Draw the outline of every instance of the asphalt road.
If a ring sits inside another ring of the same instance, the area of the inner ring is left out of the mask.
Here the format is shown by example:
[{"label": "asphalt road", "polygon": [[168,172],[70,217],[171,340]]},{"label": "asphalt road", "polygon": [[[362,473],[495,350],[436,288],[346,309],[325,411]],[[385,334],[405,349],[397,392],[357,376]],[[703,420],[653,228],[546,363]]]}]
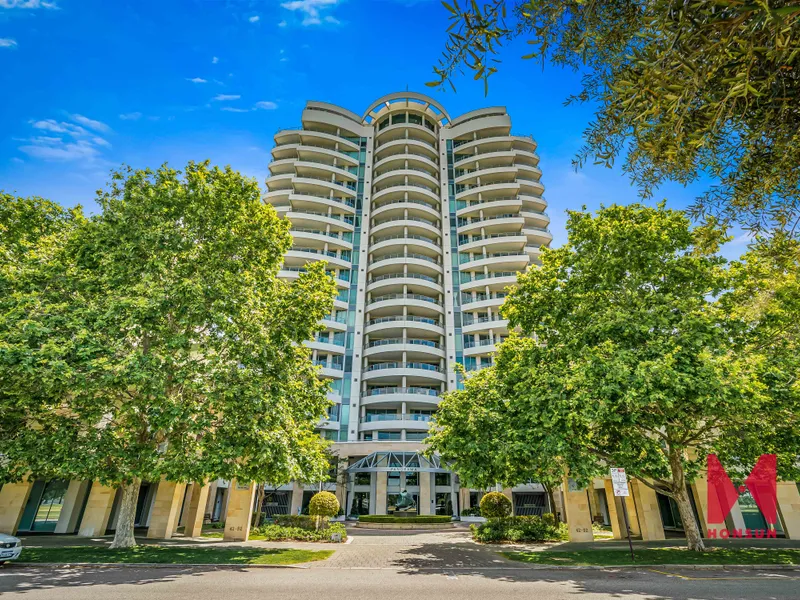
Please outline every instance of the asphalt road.
[{"label": "asphalt road", "polygon": [[0,594],[4,598],[24,598],[28,600],[101,600],[132,599],[162,600],[198,600],[204,598],[221,598],[225,600],[287,599],[300,600],[374,600],[427,598],[460,600],[525,599],[545,600],[580,597],[587,599],[667,599],[671,600],[800,599],[800,573],[793,571],[758,572],[692,571],[655,572],[647,570],[541,570],[528,567],[468,568],[450,570],[400,569],[394,568],[222,569],[187,567],[145,568],[93,567],[59,569],[0,566]]}]

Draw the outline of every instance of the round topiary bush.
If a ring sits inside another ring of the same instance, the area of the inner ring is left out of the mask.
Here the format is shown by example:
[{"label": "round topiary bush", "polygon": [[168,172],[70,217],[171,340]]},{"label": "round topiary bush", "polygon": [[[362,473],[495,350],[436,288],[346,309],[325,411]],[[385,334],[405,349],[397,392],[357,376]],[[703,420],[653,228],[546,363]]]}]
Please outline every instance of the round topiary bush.
[{"label": "round topiary bush", "polygon": [[512,510],[512,505],[510,500],[503,494],[499,492],[490,492],[482,497],[480,504],[481,516],[488,518],[499,518],[509,516]]},{"label": "round topiary bush", "polygon": [[340,507],[339,503],[336,497],[332,492],[322,491],[314,495],[311,499],[309,505],[309,514],[313,516],[332,517],[337,515]]}]

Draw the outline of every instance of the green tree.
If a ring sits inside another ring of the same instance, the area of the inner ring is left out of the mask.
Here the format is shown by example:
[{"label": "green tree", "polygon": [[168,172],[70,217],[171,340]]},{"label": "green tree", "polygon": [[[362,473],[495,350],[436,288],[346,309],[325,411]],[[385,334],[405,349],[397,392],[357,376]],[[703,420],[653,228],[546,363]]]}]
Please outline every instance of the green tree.
[{"label": "green tree", "polygon": [[[494,367],[487,367],[465,378],[464,389],[447,393],[440,403],[435,418],[435,426],[427,440],[429,453],[436,452],[453,467],[464,484],[479,488],[489,488],[499,484],[506,487],[533,482],[543,485],[555,515],[554,490],[561,484],[568,467],[563,457],[570,452],[569,441],[550,429],[540,427],[538,416],[528,411],[525,404],[514,401],[513,391],[499,375]],[[584,476],[592,475],[593,464],[573,458],[571,467],[574,474],[581,467],[590,469]]]},{"label": "green tree", "polygon": [[[541,267],[522,274],[502,309],[510,325],[528,337],[513,336],[499,348],[495,369],[505,397],[530,415],[523,427],[539,429],[562,441],[559,452],[566,465],[578,464],[577,479],[585,481],[591,461],[597,470],[619,465],[659,492],[673,498],[678,505],[690,550],[704,549],[686,489],[708,452],[723,452],[735,440],[739,446],[738,462],[750,465],[763,450],[756,445],[765,432],[778,427],[787,407],[773,404],[781,397],[770,392],[757,367],[764,362],[757,356],[737,356],[737,345],[750,337],[731,307],[716,299],[729,291],[734,280],[716,250],[725,237],[717,227],[692,228],[684,212],[635,205],[603,207],[595,216],[585,212],[569,212],[567,245],[543,253]],[[784,461],[778,467],[785,472],[789,465]]]},{"label": "green tree", "polygon": [[[276,278],[283,255],[292,243],[288,223],[262,202],[257,182],[234,171],[189,162],[183,174],[165,166],[157,170],[115,172],[109,189],[98,194],[99,215],[81,220],[54,244],[37,232],[19,234],[17,238],[34,240],[24,262],[12,257],[4,269],[22,271],[9,280],[12,294],[4,299],[0,333],[0,382],[3,404],[14,409],[0,421],[0,453],[4,454],[3,476],[16,479],[24,474],[92,479],[122,488],[122,503],[113,547],[133,545],[134,510],[141,480],[197,481],[218,477],[248,481],[283,481],[306,478],[325,469],[325,443],[314,428],[327,409],[326,384],[318,378],[303,341],[312,338],[320,319],[331,311],[336,286],[319,263],[291,284]],[[30,223],[48,222],[47,211],[64,215],[44,202]],[[17,214],[28,200],[3,199]],[[24,221],[11,229],[30,229]]]},{"label": "green tree", "polygon": [[688,184],[707,174],[714,182],[692,207],[693,216],[714,215],[757,229],[778,227],[794,231],[800,218],[800,114],[796,107],[800,99],[800,6],[794,0],[773,0],[751,3],[722,0],[607,0],[599,3],[576,0],[489,0],[485,3],[465,2],[463,9],[455,0],[452,5],[442,2],[452,15],[445,52],[434,70],[438,79],[427,85],[440,86],[466,69],[488,85],[488,78],[499,69],[499,47],[518,38],[527,39],[531,52],[523,57],[582,72],[582,89],[568,100],[597,104],[596,116],[585,131],[585,144],[576,156],[576,165],[589,160],[610,166],[620,155],[625,157],[623,167],[646,198],[666,179]]}]

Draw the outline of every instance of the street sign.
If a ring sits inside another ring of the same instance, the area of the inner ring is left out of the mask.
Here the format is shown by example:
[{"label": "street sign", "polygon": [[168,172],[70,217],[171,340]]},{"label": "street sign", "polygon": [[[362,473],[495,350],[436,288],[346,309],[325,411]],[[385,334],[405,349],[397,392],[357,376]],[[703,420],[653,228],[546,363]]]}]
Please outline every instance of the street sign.
[{"label": "street sign", "polygon": [[611,468],[610,471],[614,496],[617,497],[625,497],[629,496],[629,492],[625,470],[621,468]]},{"label": "street sign", "polygon": [[[629,497],[629,492],[625,470],[622,468],[610,468],[610,474],[612,482],[613,492],[615,497]],[[627,511],[626,500],[621,500],[620,503],[622,508],[623,518],[629,544],[632,561],[636,561],[632,544],[629,520]]]}]

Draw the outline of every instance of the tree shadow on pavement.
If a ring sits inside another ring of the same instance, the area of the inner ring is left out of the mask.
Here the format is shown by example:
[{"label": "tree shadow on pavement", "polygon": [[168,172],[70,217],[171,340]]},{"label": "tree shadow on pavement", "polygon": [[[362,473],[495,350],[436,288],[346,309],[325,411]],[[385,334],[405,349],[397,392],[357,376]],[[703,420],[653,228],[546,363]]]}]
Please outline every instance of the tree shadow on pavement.
[{"label": "tree shadow on pavement", "polygon": [[492,549],[471,542],[423,544],[404,549],[392,563],[399,574],[416,575],[437,573],[456,578],[471,576],[504,582],[521,582],[551,584],[561,584],[563,597],[580,594],[596,594],[602,597],[666,600],[704,600],[762,598],[797,600],[800,587],[800,571],[737,571],[720,569],[711,571],[673,568],[665,569],[621,569],[617,568],[561,570],[528,565],[506,559]]},{"label": "tree shadow on pavement", "polygon": [[[16,566],[11,563],[0,567],[0,595],[11,592],[22,593],[37,590],[89,587],[96,585],[138,585],[171,582],[183,576],[199,576],[219,568],[214,565],[195,566],[181,565],[172,565],[161,567],[84,566],[80,567],[58,568],[52,566],[30,567]],[[240,568],[224,567],[229,571],[247,571],[247,565]]]}]

